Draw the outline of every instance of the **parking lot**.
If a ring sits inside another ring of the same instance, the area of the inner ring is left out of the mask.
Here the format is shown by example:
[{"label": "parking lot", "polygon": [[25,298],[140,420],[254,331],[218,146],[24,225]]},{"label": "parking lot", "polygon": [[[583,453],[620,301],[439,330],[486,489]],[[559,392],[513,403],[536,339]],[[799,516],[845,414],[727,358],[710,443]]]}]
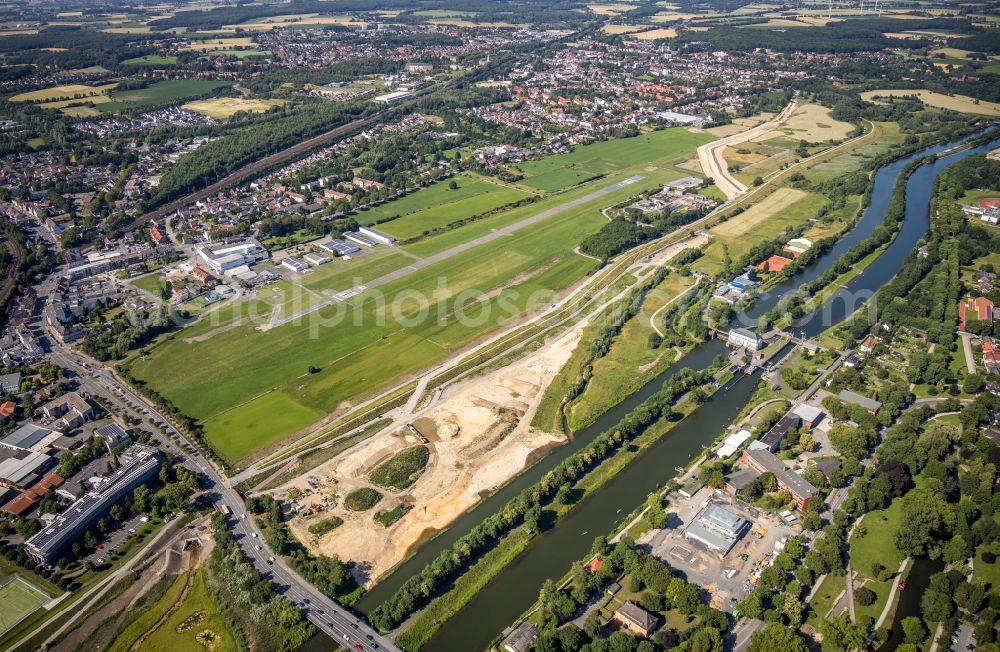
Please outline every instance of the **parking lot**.
[{"label": "parking lot", "polygon": [[84,558],[97,566],[109,560],[106,558],[121,546],[129,536],[130,536],[143,525],[142,518],[146,518],[140,515],[123,522],[119,528],[109,534],[102,542],[98,544],[97,548]]},{"label": "parking lot", "polygon": [[[775,545],[778,541],[798,534],[798,528],[791,528],[771,515],[762,515],[724,492],[703,488],[689,498],[673,492],[670,496],[668,527],[648,533],[639,540],[652,554],[684,574],[689,582],[696,583],[711,594],[711,606],[730,612],[735,604],[753,589],[749,576],[759,567],[766,567],[776,552]],[[702,509],[710,503],[717,505],[748,520],[751,524],[750,529],[724,557],[698,541],[684,537],[684,531]]]}]

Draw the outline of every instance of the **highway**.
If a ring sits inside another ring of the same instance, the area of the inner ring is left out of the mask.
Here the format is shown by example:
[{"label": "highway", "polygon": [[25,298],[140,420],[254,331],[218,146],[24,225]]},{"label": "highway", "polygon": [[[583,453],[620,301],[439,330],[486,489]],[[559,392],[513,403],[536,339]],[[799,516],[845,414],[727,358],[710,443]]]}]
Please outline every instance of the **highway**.
[{"label": "highway", "polygon": [[[202,474],[204,491],[221,512],[223,504],[231,513],[227,521],[238,543],[254,567],[275,585],[278,592],[298,606],[307,619],[321,631],[346,648],[359,651],[384,650],[395,652],[399,649],[392,640],[380,634],[348,610],[320,592],[297,574],[269,548],[253,518],[247,514],[243,498],[230,484],[224,473],[198,449],[197,444],[186,439],[176,425],[154,406],[117,379],[110,368],[60,343],[37,316],[31,324],[47,342],[51,361],[69,371],[78,379],[81,390],[101,401],[108,408],[130,418],[136,418],[165,434],[158,438],[160,448],[182,458],[185,466]],[[39,285],[39,298],[45,298],[54,291],[57,276],[53,275]]]}]

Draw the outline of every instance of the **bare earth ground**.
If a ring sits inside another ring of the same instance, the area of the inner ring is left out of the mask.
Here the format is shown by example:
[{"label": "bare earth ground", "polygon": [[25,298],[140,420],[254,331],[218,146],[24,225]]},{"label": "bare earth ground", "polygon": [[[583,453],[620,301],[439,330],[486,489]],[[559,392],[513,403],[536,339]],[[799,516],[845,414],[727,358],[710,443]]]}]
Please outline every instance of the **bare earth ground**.
[{"label": "bare earth ground", "polygon": [[[565,441],[565,437],[536,430],[529,426],[547,385],[566,362],[580,339],[582,326],[578,325],[552,342],[511,365],[447,389],[440,400],[425,410],[412,423],[427,440],[432,453],[426,468],[413,485],[400,492],[382,487],[376,489],[385,496],[372,510],[354,513],[328,501],[329,507],[314,516],[292,518],[291,530],[312,552],[357,562],[356,572],[359,582],[369,586],[407,557],[414,548],[444,528],[487,495],[521,472],[546,450]],[[374,468],[400,450],[418,443],[418,438],[406,428],[373,437],[311,472],[276,489],[274,495],[284,498],[293,487],[305,492],[298,502],[306,506],[323,505],[325,499],[336,493],[338,503],[355,488],[371,486],[367,476]],[[412,506],[410,512],[386,529],[372,520],[374,512],[390,510],[400,504]],[[334,515],[344,519],[344,524],[320,538],[307,532],[309,525]]]}]

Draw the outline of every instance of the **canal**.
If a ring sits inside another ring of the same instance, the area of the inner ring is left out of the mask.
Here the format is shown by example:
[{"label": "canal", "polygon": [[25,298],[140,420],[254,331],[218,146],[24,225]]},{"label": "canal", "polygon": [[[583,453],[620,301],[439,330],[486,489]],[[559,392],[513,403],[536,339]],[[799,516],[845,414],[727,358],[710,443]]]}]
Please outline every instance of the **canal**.
[{"label": "canal", "polygon": [[904,637],[902,622],[905,618],[913,616],[920,617],[921,613],[920,605],[923,594],[929,586],[931,576],[944,570],[945,566],[944,562],[940,560],[931,560],[922,558],[915,560],[912,567],[907,575],[906,588],[900,592],[888,641],[878,648],[878,652],[894,652],[903,641]]},{"label": "canal", "polygon": [[[534,601],[544,580],[561,576],[573,560],[583,557],[595,536],[611,532],[618,519],[638,505],[647,494],[673,477],[676,466],[683,466],[706,445],[710,444],[739,412],[750,395],[757,379],[743,376],[725,387],[631,464],[629,468],[585,500],[551,530],[535,538],[531,546],[440,630],[427,647],[432,650],[481,650]],[[660,388],[665,380],[682,368],[703,369],[725,348],[720,341],[709,341],[700,345],[588,427],[574,434],[571,441],[550,454],[455,521],[449,528],[423,546],[362,598],[355,607],[364,614],[393,594],[406,579],[415,574],[445,549],[527,486],[531,486],[568,455],[578,451]],[[928,228],[930,196],[936,176],[944,167],[972,153],[996,147],[1000,141],[950,155],[914,170],[908,185],[906,218],[897,239],[866,270],[819,310],[819,318],[807,319],[795,327],[811,337],[841,321],[855,309],[851,298],[867,297],[889,280]],[[808,269],[758,299],[748,316],[760,315],[772,308],[786,293],[819,276],[846,251],[872,233],[883,220],[898,176],[912,161],[958,146],[959,141],[926,149],[884,166],[877,172],[869,205],[858,223]],[[313,638],[302,651],[324,650],[325,637]]]},{"label": "canal", "polygon": [[[675,475],[674,467],[686,465],[704,446],[712,443],[740,411],[753,390],[756,380],[745,376],[716,394],[631,464],[628,469],[580,504],[554,528],[538,536],[523,554],[495,578],[463,609],[446,623],[428,644],[429,650],[479,652],[533,603],[543,582],[559,577],[567,571],[572,561],[583,558],[595,536],[611,532],[620,516],[631,511],[652,491]],[[904,259],[927,230],[929,223],[929,205],[935,178],[944,167],[975,152],[988,151],[1000,144],[1000,139],[989,144],[961,151],[920,167],[911,174],[907,187],[907,210],[903,227],[893,243],[847,289],[853,296],[870,295],[893,276]],[[855,244],[881,224],[898,176],[912,161],[948,150],[960,143],[949,143],[921,151],[891,164],[891,174],[876,177],[871,204],[863,217],[848,235]],[[841,321],[854,310],[849,303],[835,298],[820,310],[826,314],[825,318],[810,321],[802,327],[810,337]],[[834,247],[817,261],[814,274],[823,273],[845,250]],[[777,292],[759,302],[773,305],[781,298]],[[686,366],[695,367],[690,361],[682,360]]]}]

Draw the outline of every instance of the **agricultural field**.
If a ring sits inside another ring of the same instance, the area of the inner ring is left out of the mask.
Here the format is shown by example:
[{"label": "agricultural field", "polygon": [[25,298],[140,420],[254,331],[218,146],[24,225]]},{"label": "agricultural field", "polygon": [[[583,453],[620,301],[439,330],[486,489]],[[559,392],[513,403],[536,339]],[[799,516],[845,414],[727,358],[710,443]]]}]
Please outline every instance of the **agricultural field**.
[{"label": "agricultural field", "polygon": [[183,108],[217,119],[223,120],[232,117],[235,113],[244,111],[249,112],[262,112],[283,104],[283,100],[256,99],[242,98],[213,98],[204,100],[197,100],[184,104]]},{"label": "agricultural field", "polygon": [[656,162],[662,164],[676,164],[685,161],[696,147],[714,139],[709,134],[692,132],[682,126],[642,134],[633,138],[615,139],[578,147],[574,152],[549,156],[539,160],[527,162],[514,166],[526,175],[520,184],[545,191],[561,190],[589,179],[624,167],[647,165]]},{"label": "agricultural field", "polygon": [[830,109],[817,104],[800,104],[784,124],[778,128],[777,132],[797,140],[804,140],[809,143],[814,143],[832,140],[843,140],[855,128],[852,124],[838,121],[830,115]]},{"label": "agricultural field", "polygon": [[59,86],[22,93],[12,96],[10,100],[16,102],[32,102],[41,104],[45,108],[62,108],[54,104],[63,101],[70,102],[84,98],[92,100],[103,95],[117,86],[115,83],[97,86],[92,86],[84,84],[72,84]]},{"label": "agricultural field", "polygon": [[156,82],[144,88],[111,93],[109,97],[110,101],[100,105],[100,110],[104,113],[112,113],[126,109],[141,109],[179,101],[195,96],[199,96],[217,89],[229,86],[231,82],[225,82],[197,79],[179,79]]},{"label": "agricultural field", "polygon": [[646,31],[633,34],[629,37],[643,41],[660,40],[676,38],[678,34],[677,30],[673,28],[660,28],[652,30]]},{"label": "agricultural field", "polygon": [[192,51],[205,51],[244,48],[252,48],[256,46],[250,37],[235,37],[233,38],[215,38],[193,41],[185,45],[184,49]]},{"label": "agricultural field", "polygon": [[427,232],[494,209],[526,197],[527,193],[519,189],[501,184],[470,173],[459,175],[453,179],[458,184],[458,188],[450,189],[450,180],[443,180],[397,200],[365,211],[358,216],[358,222],[365,224],[373,224],[397,214],[401,217],[382,224],[377,228],[401,240],[406,240]]},{"label": "agricultural field", "polygon": [[4,580],[4,584],[0,588],[0,604],[4,605],[0,612],[0,634],[5,633],[44,605],[51,597],[41,589],[19,575],[14,575]]},{"label": "agricultural field", "polygon": [[996,117],[1000,116],[1000,103],[984,101],[960,95],[949,96],[923,89],[881,89],[860,93],[861,98],[867,101],[878,101],[878,98],[895,97],[916,97],[929,106],[961,112]]}]

